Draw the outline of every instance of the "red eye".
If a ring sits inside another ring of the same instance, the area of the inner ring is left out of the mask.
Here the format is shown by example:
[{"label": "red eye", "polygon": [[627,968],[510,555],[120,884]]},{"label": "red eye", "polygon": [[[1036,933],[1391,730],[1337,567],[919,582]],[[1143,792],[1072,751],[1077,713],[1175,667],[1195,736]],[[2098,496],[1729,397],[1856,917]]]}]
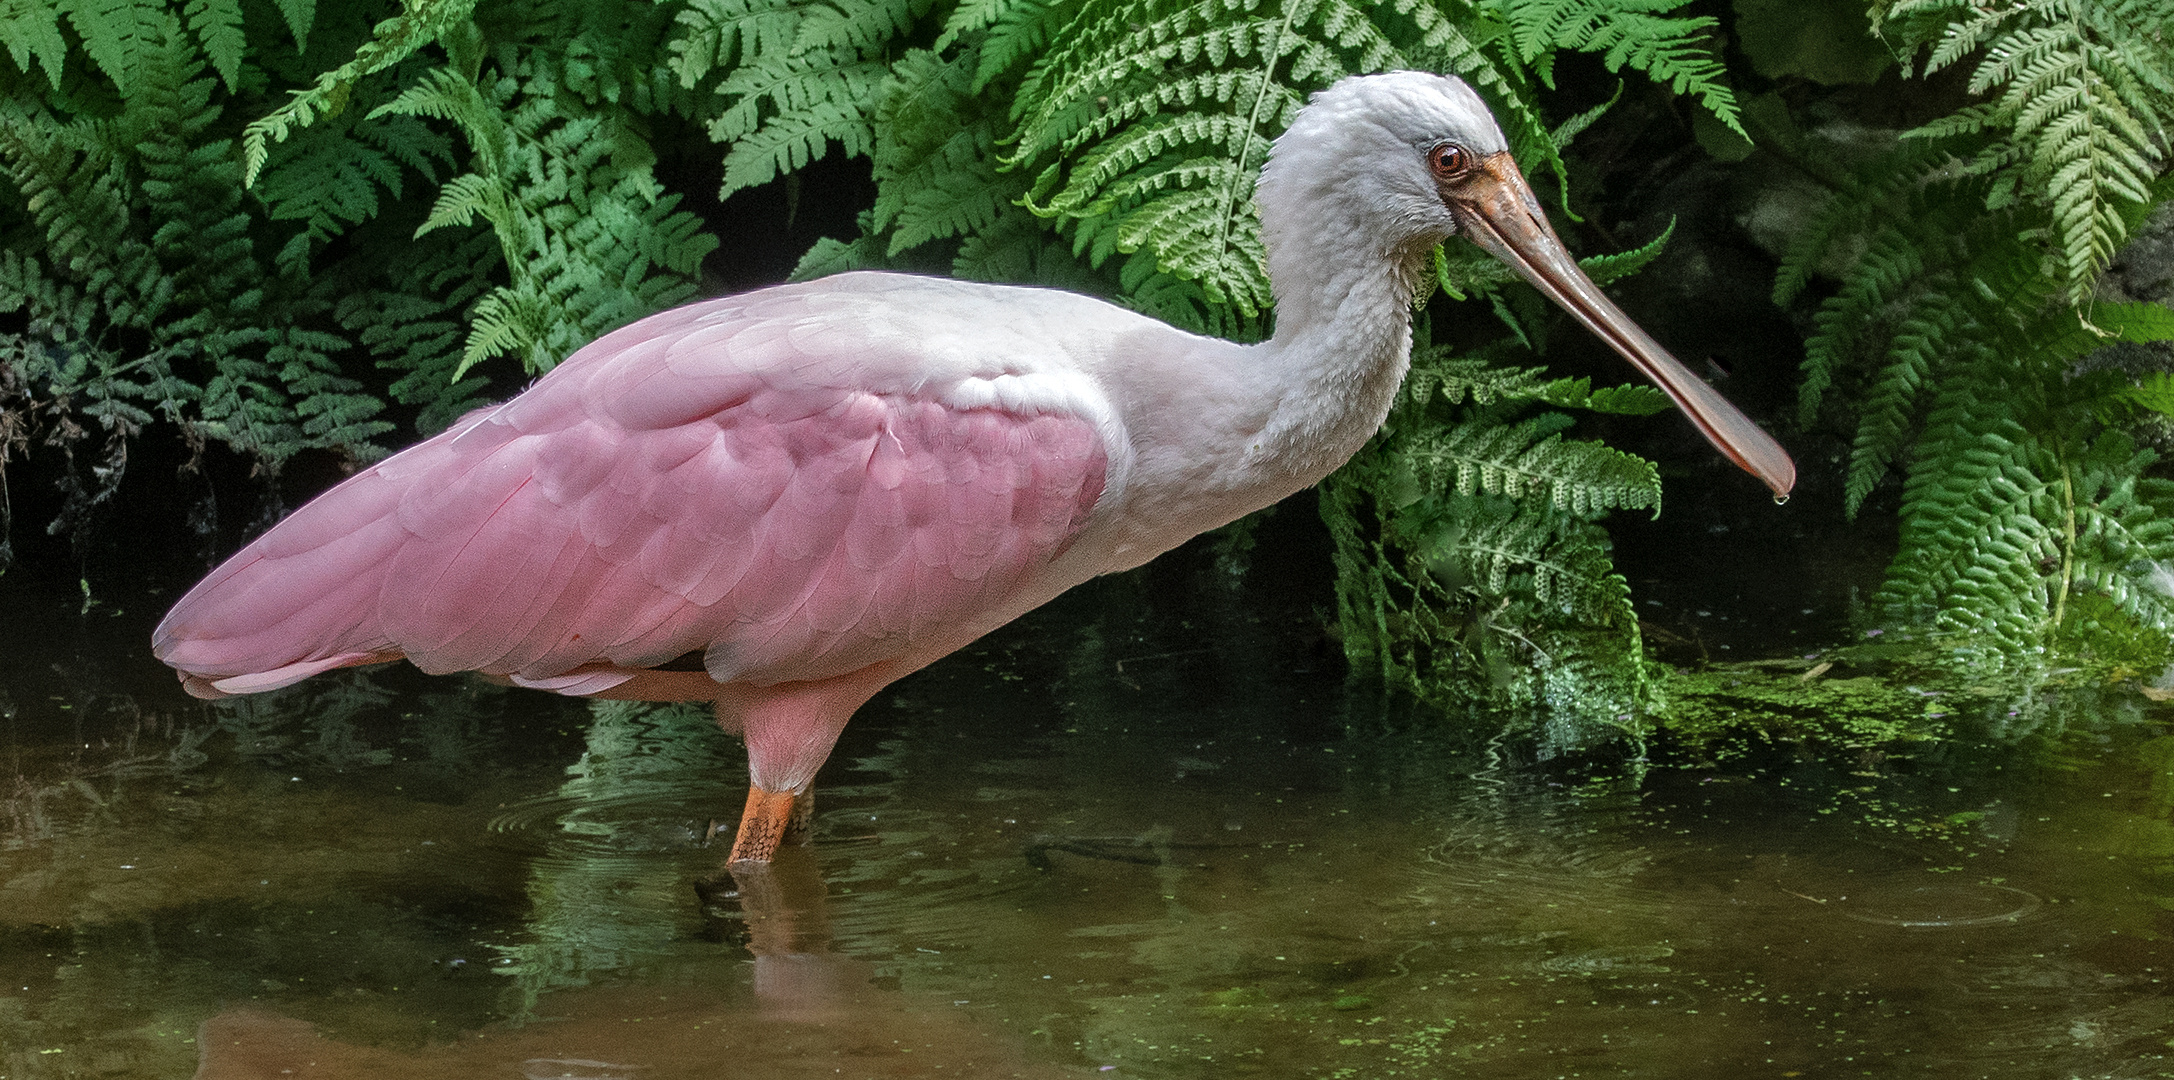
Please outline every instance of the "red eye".
[{"label": "red eye", "polygon": [[1471,154],[1457,144],[1442,144],[1428,152],[1429,165],[1438,177],[1451,178],[1463,173],[1468,169],[1471,163]]}]

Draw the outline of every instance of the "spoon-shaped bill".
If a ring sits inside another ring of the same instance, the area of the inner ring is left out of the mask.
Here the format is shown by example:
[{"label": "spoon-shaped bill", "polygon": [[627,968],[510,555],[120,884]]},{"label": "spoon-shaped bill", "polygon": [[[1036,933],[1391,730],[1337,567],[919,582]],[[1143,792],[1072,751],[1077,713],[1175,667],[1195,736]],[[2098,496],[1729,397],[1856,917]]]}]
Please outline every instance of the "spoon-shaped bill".
[{"label": "spoon-shaped bill", "polygon": [[1712,444],[1738,465],[1764,482],[1779,500],[1787,497],[1795,481],[1794,463],[1780,445],[1725,398],[1676,360],[1628,317],[1583,273],[1551,228],[1536,198],[1506,151],[1483,158],[1461,182],[1443,192],[1465,236],[1514,269],[1622,355],[1665,392]]}]

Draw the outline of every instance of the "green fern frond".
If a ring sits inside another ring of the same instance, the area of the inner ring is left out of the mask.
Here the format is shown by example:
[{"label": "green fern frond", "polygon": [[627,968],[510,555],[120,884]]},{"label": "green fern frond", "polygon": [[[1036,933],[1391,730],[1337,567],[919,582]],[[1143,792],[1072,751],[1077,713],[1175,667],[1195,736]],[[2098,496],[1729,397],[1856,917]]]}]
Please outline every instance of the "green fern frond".
[{"label": "green fern frond", "polygon": [[978,53],[972,47],[947,61],[930,52],[912,50],[895,65],[875,115],[879,137],[871,160],[878,191],[870,227],[877,232],[889,230],[888,255],[893,257],[934,240],[967,236],[987,230],[1025,191],[1024,177],[996,170],[995,144],[1000,113],[984,104],[972,89]]},{"label": "green fern frond", "polygon": [[[1733,94],[1709,36],[1718,24],[1712,17],[1667,17],[1691,0],[1501,0],[1500,9],[1509,29],[1508,37],[1521,60],[1530,65],[1563,48],[1601,54],[1606,68],[1613,73],[1627,66],[1671,87],[1675,92],[1693,95],[1733,132],[1744,135]],[[1544,64],[1537,69],[1544,83],[1553,87],[1551,67]]]},{"label": "green fern frond", "polygon": [[1491,496],[1453,495],[1425,499],[1398,517],[1393,536],[1412,547],[1420,564],[1447,586],[1497,596],[1510,593],[1517,578],[1543,610],[1588,625],[1626,629],[1635,622],[1627,583],[1613,568],[1606,532],[1588,522],[1556,512],[1544,506]]},{"label": "green fern frond", "polygon": [[1657,414],[1673,407],[1673,402],[1659,388],[1646,384],[1628,384],[1609,387],[1591,388],[1589,378],[1579,377],[1553,380],[1542,387],[1537,399],[1560,407],[1577,408],[1599,413],[1640,416]]},{"label": "green fern frond", "polygon": [[289,327],[277,335],[266,355],[268,365],[276,368],[291,399],[305,440],[314,445],[346,447],[361,461],[373,460],[386,453],[371,440],[393,429],[393,425],[376,418],[385,405],[381,399],[366,392],[362,382],[340,374],[335,356],[350,343],[332,335]]},{"label": "green fern frond", "polygon": [[926,12],[928,3],[889,3],[878,0],[831,0],[833,2],[809,5],[794,47],[802,53],[844,51],[865,56],[904,35],[918,16]]},{"label": "green fern frond", "polygon": [[43,70],[54,90],[60,90],[68,43],[60,31],[61,11],[57,5],[43,0],[10,0],[0,7],[0,45],[4,45],[16,67],[26,74],[32,73],[35,65]]},{"label": "green fern frond", "polygon": [[[317,0],[274,0],[296,41],[298,51],[306,51],[308,37],[314,26]],[[408,9],[412,11],[426,4],[429,0],[413,0]]]},{"label": "green fern frond", "polygon": [[795,0],[691,0],[677,15],[678,28],[669,44],[670,66],[685,88],[693,88],[708,80],[714,73],[788,54],[797,37],[800,17]]},{"label": "green fern frond", "polygon": [[1561,432],[1573,422],[1566,415],[1547,413],[1516,424],[1467,423],[1413,434],[1397,445],[1400,459],[1422,485],[1469,495],[1495,495],[1543,501],[1561,511],[1588,518],[1611,509],[1652,508],[1658,515],[1661,493],[1659,476],[1652,462],[1596,442],[1562,441]]},{"label": "green fern frond", "polygon": [[453,165],[452,141],[411,116],[387,116],[368,120],[350,111],[335,121],[314,124],[273,150],[253,190],[273,221],[299,221],[305,226],[280,252],[277,263],[288,272],[305,278],[312,249],[353,226],[376,219],[381,209],[381,192],[395,201],[404,196],[403,164],[421,174],[425,181],[435,181],[439,171]]},{"label": "green fern frond", "polygon": [[[2107,339],[2058,303],[2058,279],[2040,275],[2031,245],[2011,234],[1975,257],[1970,289],[1929,295],[1895,334],[1894,352],[1931,357],[1931,373],[1911,389],[1932,398],[1903,485],[1901,546],[1880,595],[1889,613],[1968,640],[1972,654],[1992,663],[2057,648],[2085,629],[2070,625],[2070,614],[2087,592],[2154,633],[2172,630],[2161,567],[2174,552],[2174,531],[2161,512],[2174,488],[2142,478],[2156,455],[2138,451],[2126,435],[2095,426],[2108,396],[2142,397],[2142,389],[2101,389],[2105,376],[2075,376],[2075,364]],[[2128,305],[2107,305],[2109,320],[2142,337],[2165,331],[2168,317]],[[1869,480],[1853,469],[1851,495],[1858,499]],[[1868,412],[1883,411],[1876,396]]]},{"label": "green fern frond", "polygon": [[182,14],[190,29],[198,36],[206,56],[230,94],[239,89],[240,67],[246,46],[240,0],[187,0]]},{"label": "green fern frond", "polygon": [[[319,76],[309,90],[295,93],[285,106],[245,126],[243,139],[243,185],[253,184],[269,158],[269,143],[285,141],[296,129],[305,128],[320,118],[340,114],[360,81],[389,68],[467,24],[477,0],[405,0],[402,14],[382,21],[374,28],[372,39],[358,48],[354,57],[340,66]],[[314,0],[283,0],[282,7],[298,39],[305,39],[314,13]]]},{"label": "green fern frond", "polygon": [[427,116],[451,121],[460,128],[474,153],[476,170],[447,182],[417,235],[485,220],[498,238],[511,281],[477,301],[472,331],[453,379],[487,358],[511,354],[531,372],[546,370],[601,333],[691,297],[698,264],[718,243],[691,214],[677,210],[678,195],[661,195],[648,167],[654,156],[618,114],[572,114],[559,91],[559,71],[547,63],[522,63],[486,90],[456,72],[440,69],[370,116]]},{"label": "green fern frond", "polygon": [[2174,9],[2162,0],[2083,3],[2072,0],[2030,0],[1988,9],[1959,0],[1902,0],[1876,9],[1876,18],[1896,24],[1907,53],[1930,47],[1924,70],[1928,75],[1983,50],[1968,84],[1971,94],[1994,94],[1993,100],[1907,134],[1927,140],[1999,131],[1999,138],[1972,159],[1974,171],[2002,175],[1993,192],[1996,203],[2010,191],[2026,191],[2051,214],[2071,299],[2080,300],[2127,234],[2125,204],[2149,203],[2149,184],[2165,165],[2166,139],[2162,118],[2174,107],[2174,47],[2160,30],[2174,19]]},{"label": "green fern frond", "polygon": [[59,5],[82,44],[85,53],[124,95],[136,91],[140,74],[148,65],[147,55],[157,51],[175,36],[181,24],[163,0],[71,0]]},{"label": "green fern frond", "polygon": [[1845,513],[1853,518],[1867,496],[1888,471],[1890,463],[1914,429],[1919,394],[1935,379],[1935,366],[1951,334],[1958,330],[1965,313],[1947,297],[1937,294],[1926,299],[1895,330],[1883,366],[1862,401],[1845,491]]},{"label": "green fern frond", "polygon": [[1915,469],[1906,487],[1901,553],[1891,567],[1881,597],[1892,611],[1952,633],[1981,635],[1994,652],[2019,652],[2042,644],[2055,597],[2051,584],[2062,555],[2057,523],[2058,492],[2043,476],[2054,469],[2008,403],[1966,382],[1945,390],[1920,439],[1920,454],[1940,467]]},{"label": "green fern frond", "polygon": [[727,145],[722,197],[758,185],[824,157],[835,142],[848,156],[865,156],[874,144],[870,116],[889,70],[884,54],[928,9],[930,0],[694,0],[680,15],[670,63],[684,87],[694,87],[723,71],[713,91],[725,100],[708,125],[712,140]]},{"label": "green fern frond", "polygon": [[1019,66],[1021,62],[1045,50],[1065,15],[1066,0],[980,0],[959,5],[935,48],[939,53],[966,34],[983,30],[972,88],[979,95],[993,82]]},{"label": "green fern frond", "polygon": [[[760,121],[760,126],[732,140],[725,162],[720,198],[761,185],[822,158],[834,142],[848,156],[865,156],[872,147],[874,137],[866,116],[875,90],[887,71],[879,62],[855,62],[836,66],[809,66],[792,72],[794,86],[757,84],[751,79],[734,88],[750,93],[765,92],[789,99],[805,97],[813,100]],[[712,136],[726,142],[727,125],[712,125]]]},{"label": "green fern frond", "polygon": [[1550,384],[1543,367],[1505,367],[1478,356],[1460,356],[1444,346],[1423,345],[1414,349],[1411,366],[1400,392],[1400,402],[1424,409],[1437,395],[1452,405],[1461,404],[1468,399],[1480,405],[1492,405],[1499,401],[1535,400],[1545,396]]},{"label": "green fern frond", "polygon": [[465,354],[466,310],[491,288],[491,276],[501,262],[495,235],[481,229],[462,234],[447,230],[410,242],[409,257],[388,268],[390,280],[384,288],[349,290],[333,312],[340,326],[375,357],[379,367],[400,373],[387,390],[394,400],[419,407],[416,426],[421,435],[435,434],[476,404],[489,383],[477,375],[455,378]]},{"label": "green fern frond", "polygon": [[[1918,206],[1902,206],[1896,218],[1871,229],[1853,263],[1843,271],[1842,287],[1822,303],[1814,319],[1815,333],[1807,342],[1799,400],[1800,423],[1808,427],[1816,423],[1828,390],[1852,363],[1853,358],[1919,296],[1944,287],[1926,264],[1927,239],[1944,229],[1969,230],[1952,201],[1934,212],[1918,213]],[[1807,253],[1794,271],[1785,263],[1783,277],[1802,272],[1816,257]],[[1843,231],[1838,221],[1824,235],[1830,240]]]},{"label": "green fern frond", "polygon": [[1075,232],[1095,265],[1115,253],[1151,252],[1159,269],[1199,284],[1212,303],[1229,305],[1250,319],[1268,305],[1265,264],[1251,203],[1254,178],[1271,140],[1302,104],[1304,90],[1353,71],[1405,65],[1407,59],[1363,7],[1344,2],[1265,4],[1244,13],[1226,12],[1216,1],[1088,0],[1023,82],[1014,110],[1019,120],[1013,162],[1038,173],[1030,206]]},{"label": "green fern frond", "polygon": [[1580,266],[1596,284],[1607,285],[1642,270],[1658,257],[1673,234],[1677,220],[1672,216],[1668,225],[1661,234],[1639,247],[1616,254],[1589,256],[1578,260]]},{"label": "green fern frond", "polygon": [[[1498,57],[1475,43],[1503,39],[1491,8],[1402,2],[1371,6],[1332,0],[1250,4],[1241,10],[1208,0],[1086,0],[1022,82],[1013,112],[1018,121],[1013,164],[1036,171],[1030,205],[1075,235],[1075,248],[1096,265],[1114,254],[1150,253],[1159,269],[1199,284],[1211,302],[1231,306],[1249,318],[1265,308],[1268,296],[1251,204],[1253,179],[1271,139],[1290,121],[1307,92],[1350,73],[1417,66],[1461,75],[1488,93],[1520,153],[1561,173],[1556,142],[1520,88],[1531,56],[1512,48]],[[1689,70],[1675,53],[1639,52],[1625,41],[1651,42],[1664,24],[1679,38],[1699,32],[1691,20],[1640,15],[1649,23],[1602,18],[1572,35],[1600,50],[1630,49],[1615,61],[1657,74]]]}]

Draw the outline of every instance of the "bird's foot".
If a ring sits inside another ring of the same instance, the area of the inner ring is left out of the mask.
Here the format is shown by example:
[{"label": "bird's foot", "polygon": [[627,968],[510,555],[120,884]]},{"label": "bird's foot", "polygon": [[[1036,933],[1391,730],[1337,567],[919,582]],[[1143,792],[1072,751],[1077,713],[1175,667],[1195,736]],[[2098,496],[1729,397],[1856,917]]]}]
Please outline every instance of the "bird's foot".
[{"label": "bird's foot", "polygon": [[768,791],[758,786],[751,786],[729,861],[733,864],[770,862],[794,825],[796,797],[793,793]]}]

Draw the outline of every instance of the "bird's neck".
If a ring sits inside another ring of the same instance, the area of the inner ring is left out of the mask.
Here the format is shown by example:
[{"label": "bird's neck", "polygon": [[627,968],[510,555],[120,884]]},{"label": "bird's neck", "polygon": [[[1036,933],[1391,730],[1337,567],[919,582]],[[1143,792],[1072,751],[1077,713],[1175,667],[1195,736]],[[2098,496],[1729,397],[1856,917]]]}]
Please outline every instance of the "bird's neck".
[{"label": "bird's neck", "polygon": [[1278,370],[1285,393],[1261,436],[1260,459],[1284,462],[1318,480],[1354,454],[1385,420],[1409,364],[1411,308],[1427,252],[1387,250],[1367,244],[1357,227],[1335,228],[1322,221],[1301,233],[1272,236],[1269,263],[1276,296],[1276,332],[1260,348],[1260,360]]}]

